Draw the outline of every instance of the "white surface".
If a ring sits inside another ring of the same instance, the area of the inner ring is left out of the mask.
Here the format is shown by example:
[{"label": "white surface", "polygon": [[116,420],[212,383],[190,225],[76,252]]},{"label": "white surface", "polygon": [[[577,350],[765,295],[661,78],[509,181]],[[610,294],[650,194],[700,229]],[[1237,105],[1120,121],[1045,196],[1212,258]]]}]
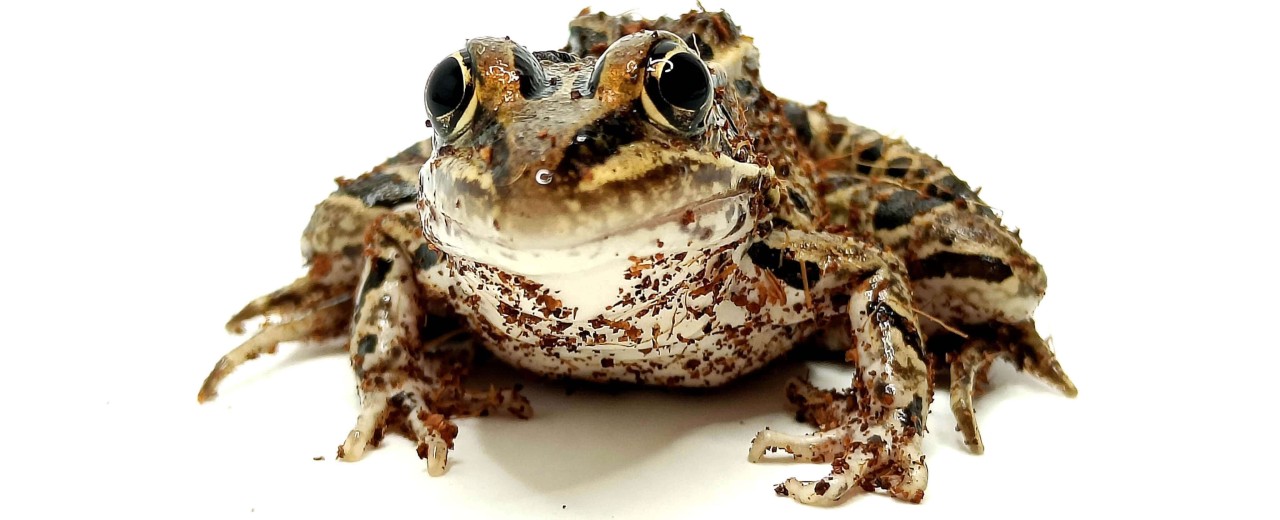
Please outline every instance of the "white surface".
[{"label": "white surface", "polygon": [[[238,342],[221,331],[223,320],[247,300],[302,274],[296,243],[312,206],[330,191],[332,177],[357,174],[425,134],[420,90],[430,67],[472,35],[507,35],[532,48],[559,48],[580,2],[506,8],[492,3],[419,1],[404,5],[326,7],[241,3],[188,6],[6,4],[0,11],[0,173],[4,179],[4,328],[2,518],[72,513],[85,517],[170,513],[174,515],[385,518],[518,517],[550,518],[791,517],[1070,517],[1107,512],[1265,515],[1275,471],[1274,387],[1263,385],[1276,365],[1273,261],[1276,184],[1276,13],[1269,7],[1189,7],[1073,2],[1053,6],[850,3],[838,8],[789,2],[736,7],[731,13],[760,46],[766,86],[798,101],[828,100],[832,111],[901,135],[946,161],[1013,222],[1050,273],[1050,291],[1039,316],[1082,394],[1071,401],[1008,369],[996,373],[997,390],[978,402],[987,455],[972,457],[963,451],[943,394],[935,402],[927,448],[932,478],[924,505],[912,506],[881,496],[863,496],[833,510],[809,509],[773,495],[771,486],[789,475],[817,478],[830,467],[746,461],[748,442],[764,426],[799,432],[781,393],[782,380],[804,367],[784,365],[729,390],[699,396],[640,390],[616,395],[529,383],[536,418],[464,420],[449,474],[431,479],[405,439],[392,438],[358,464],[333,462],[334,450],[356,418],[353,378],[341,353],[283,352],[250,364],[225,383],[218,401],[197,407],[195,390],[217,357]],[[641,14],[683,11],[693,2],[646,2]],[[593,6],[619,12],[640,3],[598,2]]]}]

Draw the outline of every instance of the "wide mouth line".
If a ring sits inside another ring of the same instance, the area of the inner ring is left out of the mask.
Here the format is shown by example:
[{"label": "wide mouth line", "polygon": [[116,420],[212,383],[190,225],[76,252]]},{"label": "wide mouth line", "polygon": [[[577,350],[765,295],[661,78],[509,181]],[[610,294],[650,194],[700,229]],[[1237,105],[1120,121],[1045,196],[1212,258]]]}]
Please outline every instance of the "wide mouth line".
[{"label": "wide mouth line", "polygon": [[566,247],[575,247],[607,238],[611,236],[624,235],[657,225],[685,218],[686,214],[698,208],[714,205],[720,203],[729,202],[748,193],[747,189],[737,189],[732,191],[720,193],[707,198],[690,202],[661,214],[587,238],[576,244]]},{"label": "wide mouth line", "polygon": [[612,238],[638,233],[645,229],[657,227],[665,224],[684,220],[692,212],[696,215],[699,209],[729,203],[736,199],[741,199],[750,194],[750,189],[743,187],[686,203],[674,208],[648,218],[632,222],[627,225],[613,228],[588,236],[582,237],[572,242],[558,244],[554,247],[539,248],[517,247],[504,243],[503,236],[498,236],[497,240],[474,233],[463,222],[444,211],[441,215],[450,222],[454,228],[476,240],[480,240],[504,248],[526,252],[551,252],[577,249]]}]

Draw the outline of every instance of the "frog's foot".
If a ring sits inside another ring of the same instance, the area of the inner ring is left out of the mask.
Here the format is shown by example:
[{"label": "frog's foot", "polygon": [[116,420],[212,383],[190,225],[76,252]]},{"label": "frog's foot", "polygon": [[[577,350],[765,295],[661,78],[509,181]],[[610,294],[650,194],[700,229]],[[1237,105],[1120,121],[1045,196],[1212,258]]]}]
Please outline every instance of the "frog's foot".
[{"label": "frog's foot", "polygon": [[262,318],[262,326],[254,335],[226,354],[218,361],[205,380],[198,394],[199,403],[214,399],[219,383],[239,366],[262,355],[274,353],[280,343],[294,341],[324,341],[345,336],[352,310],[351,297],[352,288],[341,284],[330,284],[314,280],[314,273],[300,278],[288,286],[254,300],[233,316],[226,326],[228,331],[237,334],[245,333],[246,322]]},{"label": "frog's foot", "polygon": [[870,492],[884,488],[894,497],[916,503],[922,501],[927,481],[927,473],[920,436],[914,428],[905,427],[902,420],[893,413],[873,413],[858,407],[852,392],[837,392],[818,389],[806,382],[794,381],[788,385],[787,393],[791,401],[800,407],[797,417],[818,425],[821,431],[808,435],[793,435],[766,429],[758,434],[752,442],[749,458],[752,463],[761,460],[767,452],[783,450],[793,455],[796,460],[819,463],[831,462],[832,472],[822,480],[806,481],[790,478],[774,489],[781,496],[790,496],[798,502],[815,505],[834,505],[856,488]]},{"label": "frog's foot", "polygon": [[1007,359],[1018,368],[1057,388],[1070,397],[1077,395],[1077,389],[1063,369],[1048,344],[1036,331],[1032,321],[1021,324],[1001,327],[987,337],[971,336],[950,360],[950,393],[952,410],[957,422],[957,430],[963,434],[965,444],[975,454],[984,453],[984,446],[975,418],[974,399],[983,389],[989,367],[997,359]]},{"label": "frog's foot", "polygon": [[362,410],[354,427],[337,451],[337,457],[347,462],[361,459],[367,447],[377,447],[388,429],[399,432],[416,441],[418,457],[427,460],[428,474],[440,477],[446,470],[448,452],[452,447],[459,428],[449,419],[455,417],[486,416],[495,411],[503,410],[519,418],[528,418],[532,412],[529,402],[520,392],[521,387],[501,390],[492,387],[486,392],[471,392],[455,386],[438,389],[425,388],[420,385],[408,385],[403,389],[392,392],[381,391],[365,393],[362,397]]},{"label": "frog's foot", "polygon": [[275,322],[288,322],[302,319],[320,310],[344,303],[351,299],[355,284],[353,261],[349,259],[332,260],[328,257],[317,257],[313,262],[310,272],[290,284],[251,301],[229,319],[225,326],[227,331],[233,334],[243,334],[248,323],[257,319],[262,319],[269,324]]}]

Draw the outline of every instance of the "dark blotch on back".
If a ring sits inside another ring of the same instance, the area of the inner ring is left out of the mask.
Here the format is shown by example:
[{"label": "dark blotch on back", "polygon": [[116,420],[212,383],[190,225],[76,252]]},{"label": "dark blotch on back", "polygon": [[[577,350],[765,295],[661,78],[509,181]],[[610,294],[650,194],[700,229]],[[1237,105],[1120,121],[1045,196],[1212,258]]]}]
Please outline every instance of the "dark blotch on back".
[{"label": "dark blotch on back", "polygon": [[789,199],[796,210],[807,216],[812,217],[809,204],[805,198],[795,189],[789,188],[787,191]]},{"label": "dark blotch on back", "polygon": [[923,213],[947,202],[938,198],[928,197],[911,190],[902,190],[893,193],[888,199],[880,203],[876,209],[873,219],[873,224],[876,229],[883,230],[897,228],[909,222],[915,215]]},{"label": "dark blotch on back", "polygon": [[812,143],[812,129],[810,125],[806,108],[804,106],[790,102],[786,102],[783,107],[783,112],[787,119],[795,129],[797,135],[802,142],[806,145]]},{"label": "dark blotch on back", "polygon": [[[947,201],[958,199],[969,201],[979,201],[978,195],[966,182],[953,175],[949,175],[936,181],[927,188],[926,192],[930,195]],[[994,217],[994,212],[984,204],[979,203],[973,205],[979,214],[990,217]]]},{"label": "dark blotch on back", "polygon": [[827,143],[830,148],[834,149],[838,148],[841,143],[844,139],[848,132],[848,128],[844,125],[836,123],[830,123],[828,127]]},{"label": "dark blotch on back", "polygon": [[887,175],[897,178],[903,178],[908,172],[908,170],[912,164],[912,159],[905,157],[899,157],[892,160],[888,163]]},{"label": "dark blotch on back", "polygon": [[383,172],[362,176],[340,187],[338,192],[361,199],[366,206],[389,208],[416,200],[418,196],[418,187],[416,183],[409,182],[394,173]]},{"label": "dark blotch on back", "polygon": [[769,247],[763,243],[757,242],[748,249],[748,255],[757,266],[768,270],[791,287],[801,289],[806,288],[805,279],[808,279],[807,287],[814,287],[821,277],[821,268],[813,262],[805,262],[803,268],[800,262],[792,259],[786,258],[783,252]]},{"label": "dark blotch on back", "polygon": [[870,174],[872,170],[873,165],[882,158],[882,151],[883,141],[878,139],[866,148],[859,152],[858,159],[858,164],[854,167],[858,173],[865,174]]},{"label": "dark blotch on back", "polygon": [[921,259],[910,262],[908,266],[909,273],[912,279],[931,278],[938,278],[949,275],[954,278],[965,278],[996,282],[1003,281],[1013,275],[1011,267],[998,258],[985,255],[979,255],[942,251]]}]

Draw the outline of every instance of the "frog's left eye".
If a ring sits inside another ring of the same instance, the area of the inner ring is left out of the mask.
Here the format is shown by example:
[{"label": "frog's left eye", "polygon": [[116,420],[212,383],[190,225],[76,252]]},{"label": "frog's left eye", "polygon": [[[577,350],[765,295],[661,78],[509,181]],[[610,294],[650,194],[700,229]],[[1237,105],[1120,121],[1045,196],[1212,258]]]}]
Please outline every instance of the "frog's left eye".
[{"label": "frog's left eye", "polygon": [[695,52],[676,39],[662,39],[651,47],[642,103],[650,119],[659,124],[683,133],[694,134],[703,130],[712,101],[714,91],[708,69]]},{"label": "frog's left eye", "polygon": [[434,68],[428,79],[424,93],[425,103],[429,118],[436,133],[442,138],[446,138],[465,128],[474,113],[475,107],[474,86],[471,73],[471,58],[469,52],[461,51],[446,58]]}]

